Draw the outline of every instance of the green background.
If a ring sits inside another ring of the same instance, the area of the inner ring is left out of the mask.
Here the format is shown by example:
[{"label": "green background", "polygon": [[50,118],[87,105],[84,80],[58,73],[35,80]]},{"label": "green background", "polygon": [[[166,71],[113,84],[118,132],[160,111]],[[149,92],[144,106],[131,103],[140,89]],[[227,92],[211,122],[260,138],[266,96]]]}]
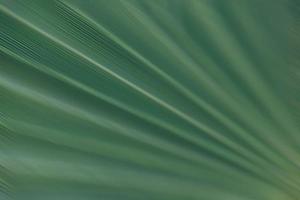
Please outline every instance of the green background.
[{"label": "green background", "polygon": [[119,200],[283,200],[296,200],[300,198],[300,72],[299,66],[300,38],[300,2],[295,0],[67,0],[0,0],[0,199],[35,200]]}]

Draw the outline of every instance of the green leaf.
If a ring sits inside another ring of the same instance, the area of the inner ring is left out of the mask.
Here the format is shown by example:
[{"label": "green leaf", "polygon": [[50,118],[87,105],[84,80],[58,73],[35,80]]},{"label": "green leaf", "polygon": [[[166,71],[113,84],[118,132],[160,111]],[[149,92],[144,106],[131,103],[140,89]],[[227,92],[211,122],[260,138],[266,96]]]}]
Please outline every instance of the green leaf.
[{"label": "green leaf", "polygon": [[0,199],[27,200],[87,200],[111,199],[152,200],[297,200],[300,195],[300,73],[299,69],[300,59],[300,3],[296,0],[223,0],[52,0],[0,0]]}]

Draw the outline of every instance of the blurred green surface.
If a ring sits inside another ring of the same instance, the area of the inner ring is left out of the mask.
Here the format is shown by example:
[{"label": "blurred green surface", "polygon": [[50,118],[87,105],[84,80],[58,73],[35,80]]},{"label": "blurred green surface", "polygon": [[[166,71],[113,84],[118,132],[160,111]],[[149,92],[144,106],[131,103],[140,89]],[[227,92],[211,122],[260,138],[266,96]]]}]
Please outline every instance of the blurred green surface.
[{"label": "blurred green surface", "polygon": [[0,0],[0,199],[27,200],[237,200],[298,200],[300,196],[300,10],[299,0],[56,0]]}]

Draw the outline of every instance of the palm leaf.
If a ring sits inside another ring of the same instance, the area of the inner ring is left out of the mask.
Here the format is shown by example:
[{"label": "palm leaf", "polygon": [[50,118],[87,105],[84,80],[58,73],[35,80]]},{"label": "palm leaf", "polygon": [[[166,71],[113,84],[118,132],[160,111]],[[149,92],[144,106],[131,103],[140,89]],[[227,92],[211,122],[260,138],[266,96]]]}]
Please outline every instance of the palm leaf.
[{"label": "palm leaf", "polygon": [[300,4],[295,0],[246,0],[242,1],[194,0],[114,0],[110,1],[72,0],[42,1],[32,0],[0,0],[0,199],[75,199],[154,199],[263,200],[298,200],[300,193],[300,177],[299,56],[299,12]]}]

